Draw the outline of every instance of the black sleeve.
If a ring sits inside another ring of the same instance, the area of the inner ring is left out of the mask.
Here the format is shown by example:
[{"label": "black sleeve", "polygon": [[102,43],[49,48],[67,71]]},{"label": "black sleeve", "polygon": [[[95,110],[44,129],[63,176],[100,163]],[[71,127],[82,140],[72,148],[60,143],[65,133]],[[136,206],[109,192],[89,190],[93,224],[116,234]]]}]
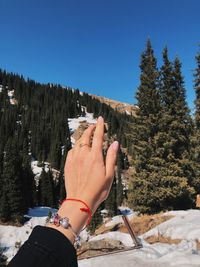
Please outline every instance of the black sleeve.
[{"label": "black sleeve", "polygon": [[15,256],[8,265],[8,267],[76,267],[78,266],[77,262],[76,251],[74,247],[71,243],[63,234],[56,230],[52,228],[41,226],[36,226],[33,230],[29,238],[23,245]]}]

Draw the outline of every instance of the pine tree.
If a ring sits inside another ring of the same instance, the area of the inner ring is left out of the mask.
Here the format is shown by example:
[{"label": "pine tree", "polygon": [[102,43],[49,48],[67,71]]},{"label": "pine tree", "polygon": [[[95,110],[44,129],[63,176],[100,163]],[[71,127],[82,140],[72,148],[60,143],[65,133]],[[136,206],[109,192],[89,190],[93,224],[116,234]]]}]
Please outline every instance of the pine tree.
[{"label": "pine tree", "polygon": [[0,204],[0,221],[5,222],[9,221],[11,217],[10,208],[9,204],[8,203],[8,199],[6,193],[5,194],[4,190],[1,191]]},{"label": "pine tree", "polygon": [[194,83],[194,87],[196,95],[195,106],[196,110],[195,111],[195,130],[192,139],[192,150],[191,157],[193,161],[193,164],[195,175],[194,174],[195,179],[193,179],[193,183],[195,190],[196,188],[196,193],[200,194],[200,52],[197,53],[196,60],[197,66],[195,70],[194,77],[195,78]]},{"label": "pine tree", "polygon": [[[5,150],[5,145],[9,140],[13,140],[17,148],[18,155],[15,162],[20,162],[18,169],[20,179],[16,178],[20,182],[16,184],[20,187],[22,200],[21,213],[25,212],[32,204],[32,197],[34,205],[39,205],[43,193],[40,186],[36,187],[32,174],[30,166],[30,162],[31,158],[42,162],[47,161],[59,171],[63,172],[65,158],[67,153],[71,148],[70,133],[68,125],[67,118],[84,115],[86,111],[93,112],[95,116],[102,115],[109,121],[109,130],[110,136],[115,136],[119,141],[123,138],[123,145],[127,144],[125,135],[123,135],[124,120],[126,120],[126,116],[118,113],[116,110],[85,93],[82,96],[78,90],[72,90],[72,88],[64,88],[59,85],[47,84],[41,84],[29,79],[25,79],[21,76],[15,74],[0,70],[0,83],[3,87],[0,97],[0,137],[0,154]],[[14,88],[14,96],[17,101],[17,105],[10,105],[8,94],[8,91]],[[59,193],[58,194],[57,186],[53,181],[53,202],[57,201]],[[4,196],[2,203],[9,204],[7,200],[7,191],[6,193],[0,192],[0,198]],[[117,182],[117,187],[121,186],[120,178]],[[4,166],[4,158],[1,165]],[[64,189],[64,184],[62,182],[62,189]],[[62,194],[64,197],[64,190],[62,190]],[[9,215],[13,214],[9,210]],[[120,187],[116,189],[121,191]],[[7,190],[7,186],[4,187]]]},{"label": "pine tree", "polygon": [[[142,54],[140,67],[141,71],[140,80],[140,85],[138,89],[136,97],[137,97],[139,107],[132,131],[133,157],[134,161],[133,162],[135,169],[135,173],[131,179],[130,178],[128,199],[130,207],[141,212],[151,212],[153,206],[147,203],[147,199],[149,199],[149,195],[152,191],[156,196],[156,186],[151,180],[153,169],[157,162],[150,163],[153,156],[155,156],[156,152],[155,138],[159,130],[159,122],[161,107],[160,98],[158,88],[158,82],[159,74],[157,68],[156,61],[150,40],[148,40],[145,52]],[[151,185],[151,188],[146,185]]]},{"label": "pine tree", "polygon": [[[140,109],[138,119],[139,126],[135,126],[137,135],[135,145],[135,170],[136,172],[130,185],[129,201],[133,208],[138,211],[152,213],[168,209],[183,209],[191,207],[193,201],[194,189],[192,186],[192,181],[193,171],[190,159],[190,137],[192,125],[191,119],[189,115],[189,110],[186,104],[185,97],[185,92],[183,78],[181,74],[181,65],[179,60],[175,59],[174,65],[169,61],[166,47],[163,53],[163,59],[164,63],[161,69],[161,78],[159,83],[160,91],[160,110],[148,116],[147,108],[143,105],[139,105]],[[153,105],[153,111],[155,106],[159,107],[158,100],[152,97],[150,101],[146,100],[151,113],[151,105]],[[140,90],[143,84],[147,84],[151,76],[147,72],[146,75],[142,76]],[[140,125],[146,125],[146,133]],[[140,133],[136,129],[141,129]],[[155,100],[156,104],[152,104]],[[141,102],[139,97],[139,103]],[[145,107],[145,111],[142,110]],[[149,118],[151,121],[149,124]]]},{"label": "pine tree", "polygon": [[115,175],[113,181],[109,195],[105,202],[105,209],[107,209],[108,213],[109,216],[111,217],[115,215],[117,215],[118,206],[117,205],[117,186],[116,177]]},{"label": "pine tree", "polygon": [[[9,140],[8,141],[5,147],[4,157],[3,164],[3,175],[2,173],[3,181],[3,190],[4,202],[9,208],[10,214],[10,218],[15,221],[21,221],[23,213],[27,210],[26,209],[21,192],[22,192],[22,178],[21,180],[22,171],[20,158],[18,153],[16,143],[15,145],[13,141]],[[6,197],[8,202],[6,204]],[[5,208],[2,209],[5,210]]]},{"label": "pine tree", "polygon": [[176,183],[182,193],[174,193],[172,187],[168,185],[168,192],[171,193],[171,199],[175,204],[170,207],[181,209],[190,208],[194,202],[194,191],[193,184],[194,174],[193,165],[190,159],[191,140],[191,136],[193,128],[193,124],[191,119],[186,101],[184,82],[181,71],[181,65],[180,61],[177,57],[173,63],[169,62],[167,50],[165,48],[163,55],[164,64],[161,70],[161,85],[162,107],[163,112],[161,118],[159,139],[160,143],[160,155],[164,160],[165,167],[162,166],[165,171],[164,179],[173,180],[173,185],[176,180]]},{"label": "pine tree", "polygon": [[26,153],[26,159],[24,154],[24,163],[22,163],[22,173],[21,177],[22,181],[22,193],[24,205],[26,209],[33,207],[34,203],[34,191],[35,189],[34,182],[35,184],[34,177],[32,170],[31,169],[30,158]]},{"label": "pine tree", "polygon": [[65,199],[66,197],[66,195],[65,184],[63,171],[61,171],[59,177],[59,200],[61,201]]},{"label": "pine tree", "polygon": [[194,77],[195,77],[194,84],[194,88],[196,93],[195,108],[196,106],[195,119],[196,126],[199,131],[200,127],[200,53],[199,51],[196,57],[196,58],[197,68],[196,66]]},{"label": "pine tree", "polygon": [[120,147],[118,151],[117,162],[117,170],[116,174],[117,182],[116,188],[117,192],[116,203],[117,201],[117,207],[118,207],[122,204],[124,197],[124,193],[122,181],[122,170],[126,169],[125,168],[124,163],[124,154],[121,149]]},{"label": "pine tree", "polygon": [[44,206],[53,207],[54,207],[55,203],[54,202],[54,198],[53,181],[53,176],[51,171],[49,170],[47,173],[43,168],[43,170],[40,176],[40,205]]}]

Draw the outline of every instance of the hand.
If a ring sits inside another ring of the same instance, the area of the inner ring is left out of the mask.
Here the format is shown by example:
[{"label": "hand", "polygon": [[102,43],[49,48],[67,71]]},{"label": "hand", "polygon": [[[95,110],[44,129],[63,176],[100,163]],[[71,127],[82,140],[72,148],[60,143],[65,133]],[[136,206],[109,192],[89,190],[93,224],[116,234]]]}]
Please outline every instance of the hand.
[{"label": "hand", "polygon": [[[93,214],[100,204],[107,198],[112,184],[118,148],[118,142],[116,141],[108,148],[105,164],[102,152],[104,132],[104,121],[102,117],[99,117],[96,126],[94,125],[89,126],[84,132],[81,138],[76,143],[74,148],[69,151],[67,157],[65,165],[65,185],[67,193],[67,198],[72,198],[79,199],[87,203]],[[84,207],[82,203],[71,201],[65,201],[58,210],[58,214],[62,217],[68,217],[70,224],[77,235],[79,234],[82,228],[86,225],[88,218],[88,214],[85,212],[81,212],[80,209]],[[47,226],[56,229],[66,236],[74,244],[74,236],[69,229],[64,229],[63,227],[48,223]],[[90,145],[93,132],[94,134],[91,147]]]},{"label": "hand", "polygon": [[[75,147],[68,152],[68,154],[65,165],[65,183],[67,194],[67,198],[73,198],[80,199],[86,202],[91,209],[93,213],[95,212],[98,207],[107,197],[109,193],[112,184],[118,148],[118,142],[116,141],[108,148],[106,159],[104,164],[103,153],[102,155],[104,132],[104,121],[102,117],[99,117],[96,126],[94,125],[89,126],[84,132],[80,139],[76,142]],[[93,132],[94,134],[92,144],[90,147],[91,139]]]}]

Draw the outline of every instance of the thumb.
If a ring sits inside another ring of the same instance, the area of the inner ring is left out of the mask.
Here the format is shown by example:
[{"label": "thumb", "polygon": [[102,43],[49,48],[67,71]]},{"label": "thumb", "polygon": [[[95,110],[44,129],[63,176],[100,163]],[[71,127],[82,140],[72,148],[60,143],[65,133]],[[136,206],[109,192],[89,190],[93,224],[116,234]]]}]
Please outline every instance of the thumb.
[{"label": "thumb", "polygon": [[107,152],[106,161],[106,178],[112,178],[114,175],[114,169],[116,161],[118,148],[119,147],[119,143],[116,141],[112,143],[109,148]]}]

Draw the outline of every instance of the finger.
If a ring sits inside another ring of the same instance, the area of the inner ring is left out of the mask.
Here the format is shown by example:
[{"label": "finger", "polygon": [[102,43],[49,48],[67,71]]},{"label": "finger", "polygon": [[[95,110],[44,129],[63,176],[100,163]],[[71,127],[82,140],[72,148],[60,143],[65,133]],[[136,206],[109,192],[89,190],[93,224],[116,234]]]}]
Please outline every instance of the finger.
[{"label": "finger", "polygon": [[100,116],[97,121],[96,128],[94,134],[92,145],[92,149],[95,153],[98,152],[102,152],[103,143],[104,133],[104,119]]},{"label": "finger", "polygon": [[82,135],[81,140],[80,138],[80,143],[82,144],[86,144],[90,145],[92,135],[94,130],[96,126],[94,125],[90,125],[84,132]]},{"label": "finger", "polygon": [[119,143],[116,141],[112,143],[107,152],[106,161],[106,178],[112,178],[114,175],[114,170],[117,156],[118,146],[119,148]]},{"label": "finger", "polygon": [[71,161],[71,160],[73,153],[73,149],[70,149],[67,153],[66,161]]},{"label": "finger", "polygon": [[70,163],[73,157],[73,153],[74,149],[70,149],[67,154],[67,155],[64,168],[64,172],[66,172],[67,165]]},{"label": "finger", "polygon": [[[75,151],[79,151],[81,146],[79,145],[83,144],[81,145],[85,144],[88,144],[89,147],[90,143],[91,137],[95,127],[95,125],[90,125],[83,133],[80,139],[76,141],[75,145],[74,147]],[[84,147],[86,147],[85,145]]]}]

